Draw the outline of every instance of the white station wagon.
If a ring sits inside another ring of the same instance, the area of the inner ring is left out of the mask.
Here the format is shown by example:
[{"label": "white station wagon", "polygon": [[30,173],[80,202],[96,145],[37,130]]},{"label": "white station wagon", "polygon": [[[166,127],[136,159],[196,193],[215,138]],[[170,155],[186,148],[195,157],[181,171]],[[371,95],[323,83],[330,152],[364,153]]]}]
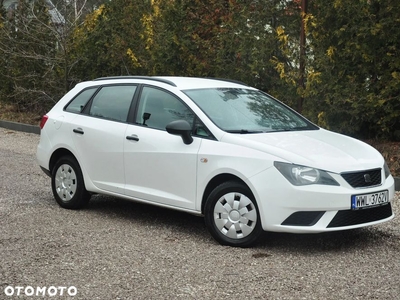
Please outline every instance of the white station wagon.
[{"label": "white station wagon", "polygon": [[92,194],[105,194],[204,216],[206,225],[213,237],[221,244],[244,247],[253,244],[264,231],[300,233],[315,233],[351,229],[385,222],[393,218],[391,202],[394,196],[394,181],[382,156],[375,149],[360,141],[320,128],[266,93],[241,83],[223,79],[172,77],[148,77],[133,76],[101,78],[77,84],[42,118],[40,142],[37,149],[37,159],[40,166],[51,178],[52,191],[58,204],[64,208],[77,209],[87,204]]}]

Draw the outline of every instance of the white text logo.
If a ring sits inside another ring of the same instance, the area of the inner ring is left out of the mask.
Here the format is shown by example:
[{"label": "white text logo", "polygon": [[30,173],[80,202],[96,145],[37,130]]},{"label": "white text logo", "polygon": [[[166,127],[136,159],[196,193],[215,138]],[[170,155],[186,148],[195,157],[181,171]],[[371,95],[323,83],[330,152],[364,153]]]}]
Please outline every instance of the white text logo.
[{"label": "white text logo", "polygon": [[27,286],[26,287],[22,286],[7,286],[4,290],[5,296],[48,296],[50,297],[67,295],[70,296],[75,296],[77,293],[77,288],[73,286],[68,287],[62,286],[37,287]]}]

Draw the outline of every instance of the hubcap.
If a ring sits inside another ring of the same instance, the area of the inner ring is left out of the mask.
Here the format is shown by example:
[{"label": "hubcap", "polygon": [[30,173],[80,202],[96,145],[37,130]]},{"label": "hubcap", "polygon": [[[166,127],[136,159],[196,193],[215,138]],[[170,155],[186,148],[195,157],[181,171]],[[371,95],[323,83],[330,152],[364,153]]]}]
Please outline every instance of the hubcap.
[{"label": "hubcap", "polygon": [[77,181],[76,174],[72,167],[71,166],[67,164],[62,164],[57,170],[55,177],[55,188],[58,195],[63,201],[68,201],[72,199],[76,192],[77,188]]},{"label": "hubcap", "polygon": [[232,192],[224,195],[217,201],[214,210],[214,218],[215,224],[219,231],[226,236],[233,239],[241,239],[251,234],[255,227],[257,222],[257,212],[254,203],[246,196],[244,194]]}]

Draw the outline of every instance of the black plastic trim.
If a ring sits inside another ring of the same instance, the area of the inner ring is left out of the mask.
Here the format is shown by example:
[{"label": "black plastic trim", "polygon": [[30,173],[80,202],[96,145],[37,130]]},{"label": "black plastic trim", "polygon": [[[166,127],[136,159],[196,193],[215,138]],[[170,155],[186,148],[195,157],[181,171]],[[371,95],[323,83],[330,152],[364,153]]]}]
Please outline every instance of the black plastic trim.
[{"label": "black plastic trim", "polygon": [[177,87],[177,85],[171,81],[163,78],[148,76],[112,76],[108,77],[102,77],[94,79],[93,81],[110,80],[129,79],[136,79],[151,80],[160,82],[168,84],[172,86]]},{"label": "black plastic trim", "polygon": [[237,80],[223,78],[213,77],[204,77],[204,79],[206,79],[222,81],[233,83],[240,84],[245,86],[249,86],[249,85],[241,81]]},{"label": "black plastic trim", "polygon": [[[378,186],[382,184],[381,172],[382,170],[381,168],[378,168],[374,169],[366,170],[354,172],[345,172],[340,174],[346,181],[346,182],[354,188],[363,188],[367,187]],[[369,181],[366,180],[365,176],[369,175]]]},{"label": "black plastic trim", "polygon": [[51,177],[51,172],[43,167],[41,166],[40,165],[41,170],[48,176]]},{"label": "black plastic trim", "polygon": [[391,217],[393,213],[392,210],[391,203],[381,206],[371,208],[367,209],[357,210],[344,210],[338,211],[334,218],[332,220],[326,228],[342,227],[368,223],[385,219]]},{"label": "black plastic trim", "polygon": [[300,211],[292,214],[280,225],[291,226],[312,226],[316,224],[321,218],[325,213],[325,211]]}]

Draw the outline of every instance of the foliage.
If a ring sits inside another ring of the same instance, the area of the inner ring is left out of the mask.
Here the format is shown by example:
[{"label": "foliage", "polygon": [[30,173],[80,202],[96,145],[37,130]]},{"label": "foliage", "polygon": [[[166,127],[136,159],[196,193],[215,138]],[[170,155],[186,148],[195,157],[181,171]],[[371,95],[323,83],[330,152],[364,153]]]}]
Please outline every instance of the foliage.
[{"label": "foliage", "polygon": [[[61,26],[56,26],[49,16],[49,7],[44,0],[36,0],[33,8],[21,0],[11,20],[10,14],[2,10],[0,25],[0,100],[19,104],[23,108],[40,108],[49,106],[77,82],[103,76],[122,75],[179,75],[229,78],[245,82],[266,91],[294,107],[300,97],[305,99],[303,113],[321,126],[362,138],[379,138],[400,139],[400,61],[399,48],[400,32],[394,29],[400,25],[400,2],[396,0],[316,0],[308,1],[308,14],[300,15],[300,0],[192,0],[149,0],[141,1],[119,0],[53,0],[66,22]],[[307,40],[305,86],[300,83],[299,37],[301,18],[305,19]]]},{"label": "foliage", "polygon": [[395,0],[382,1],[378,0],[340,0],[332,1],[314,0],[312,4],[312,24],[310,24],[311,54],[310,63],[318,74],[314,79],[308,82],[308,109],[318,116],[318,122],[334,130],[364,138],[384,137],[394,139],[400,139],[400,72],[400,51],[399,47],[400,33],[396,30],[400,25],[400,3]]},{"label": "foliage", "polygon": [[146,14],[150,14],[151,10],[150,4],[145,2],[138,3],[127,0],[117,0],[103,4],[91,14],[87,16],[82,26],[76,28],[73,37],[75,47],[74,50],[76,56],[81,58],[79,64],[75,69],[76,76],[81,80],[89,80],[97,77],[117,75],[148,74],[148,66],[149,62],[148,57],[150,46],[149,41],[145,46],[145,26],[142,20]]},{"label": "foliage", "polygon": [[[282,90],[283,85],[279,79],[275,61],[278,57],[283,59],[284,53],[279,47],[279,42],[277,36],[277,28],[282,27],[283,17],[287,7],[281,5],[282,1],[223,1],[215,0],[201,1],[174,1],[174,5],[167,5],[162,7],[162,22],[159,28],[156,42],[160,51],[156,51],[156,60],[158,64],[155,69],[156,73],[175,75],[206,76],[229,78],[239,80],[275,94]],[[287,87],[284,87],[285,93],[280,93],[287,98]]]},{"label": "foliage", "polygon": [[[2,22],[0,47],[2,55],[2,60],[8,71],[2,74],[3,85],[6,85],[5,90],[7,93],[7,100],[16,104],[22,109],[26,108],[31,109],[37,109],[39,104],[50,100],[51,96],[48,90],[44,88],[47,83],[44,79],[51,71],[54,66],[52,59],[56,50],[55,45],[48,37],[50,29],[47,25],[49,24],[49,16],[46,8],[43,2],[39,1],[32,6],[24,1],[20,1],[15,11],[11,14],[3,14]],[[35,16],[34,18],[25,17],[29,14]],[[6,18],[11,19],[11,22],[7,22]]]},{"label": "foliage", "polygon": [[79,19],[82,15],[82,10],[78,10],[76,5],[72,6],[73,1],[63,2],[65,6],[60,9],[62,13],[56,10],[48,1],[42,0],[30,1],[20,0],[7,11],[2,8],[0,24],[0,68],[4,70],[0,75],[0,99],[4,102],[12,103],[17,106],[19,111],[27,111],[32,110],[40,114],[46,111],[67,91],[71,88],[72,68],[76,63],[71,54],[71,45],[69,36],[72,28],[78,25]]},{"label": "foliage", "polygon": [[[175,75],[217,77],[229,78],[239,80],[276,94],[283,90],[283,99],[290,99],[287,90],[291,90],[293,99],[296,89],[295,85],[288,89],[279,79],[279,74],[276,70],[276,59],[285,57],[277,37],[277,29],[288,16],[280,17],[283,11],[287,11],[287,7],[281,5],[283,1],[253,2],[227,0],[187,1],[160,1],[153,0],[140,4],[122,0],[117,0],[105,4],[92,14],[88,16],[84,25],[76,30],[75,35],[78,56],[84,58],[80,64],[78,74],[80,79],[89,79],[100,76],[136,74],[147,75]],[[293,15],[287,15],[293,19]]]},{"label": "foliage", "polygon": [[[6,99],[6,95],[11,94],[13,87],[12,81],[7,75],[10,69],[9,66],[8,56],[2,50],[0,53],[0,99]],[[2,45],[7,42],[7,32],[5,28],[6,26],[6,21],[7,13],[3,7],[0,7],[0,50]]]}]

